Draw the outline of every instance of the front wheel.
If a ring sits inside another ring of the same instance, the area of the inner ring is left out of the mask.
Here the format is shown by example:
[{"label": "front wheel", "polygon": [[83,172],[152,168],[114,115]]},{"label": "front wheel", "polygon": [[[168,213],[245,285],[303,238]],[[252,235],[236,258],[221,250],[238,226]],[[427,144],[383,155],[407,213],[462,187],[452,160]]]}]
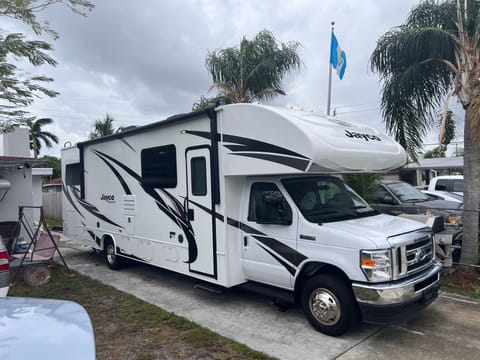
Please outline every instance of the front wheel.
[{"label": "front wheel", "polygon": [[117,256],[115,246],[112,240],[108,240],[105,245],[104,254],[106,263],[109,268],[114,270],[118,270],[124,267],[125,265],[125,259],[121,258],[122,257]]},{"label": "front wheel", "polygon": [[327,274],[319,274],[309,279],[305,284],[302,291],[302,307],[305,315],[312,326],[317,330],[328,335],[335,336],[343,335],[357,320],[358,316],[358,308],[350,285],[340,277]]}]

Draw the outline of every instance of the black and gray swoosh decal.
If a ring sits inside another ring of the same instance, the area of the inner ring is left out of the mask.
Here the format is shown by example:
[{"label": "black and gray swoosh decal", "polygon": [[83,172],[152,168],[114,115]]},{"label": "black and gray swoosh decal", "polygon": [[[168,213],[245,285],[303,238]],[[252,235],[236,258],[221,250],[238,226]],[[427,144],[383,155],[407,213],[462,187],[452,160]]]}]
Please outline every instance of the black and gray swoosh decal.
[{"label": "black and gray swoosh decal", "polygon": [[270,249],[272,249],[277,254],[292,264],[298,267],[299,264],[308,258],[294,249],[275,239],[270,237],[254,235],[253,237]]},{"label": "black and gray swoosh decal", "polygon": [[122,176],[119,173],[103,156],[95,150],[92,151],[107,165],[117,178],[119,181],[126,195],[130,195],[132,194],[126,182]]},{"label": "black and gray swoosh decal", "polygon": [[308,166],[310,162],[309,160],[289,157],[280,156],[272,154],[249,153],[245,152],[239,153],[233,153],[232,155],[242,156],[247,157],[255,158],[268,161],[277,163],[291,167],[303,171],[305,171]]},{"label": "black and gray swoosh decal", "polygon": [[[237,220],[227,217],[227,224],[237,228],[245,232],[250,234],[259,242],[259,246],[263,249],[285,267],[288,272],[294,276],[298,267],[307,257],[294,249],[275,239],[270,237],[263,233]],[[210,215],[212,214],[212,210],[193,201],[189,200],[190,203],[192,203]],[[224,216],[215,212],[215,217],[222,222],[224,221]]]},{"label": "black and gray swoosh decal", "polygon": [[[109,161],[117,165],[133,178],[138,181],[139,184],[145,192],[147,194],[155,200],[157,207],[182,229],[187,239],[188,246],[189,258],[185,263],[192,263],[198,258],[198,250],[194,235],[193,228],[190,223],[183,205],[173,196],[165,190],[161,188],[157,188],[146,185],[142,182],[142,177],[122,163],[109,155],[97,150],[92,150],[94,154],[100,158],[105,162]],[[163,198],[159,194],[157,190],[159,191],[173,203],[174,207],[169,206]],[[119,171],[114,171],[115,176],[118,178],[120,182],[124,181],[118,172]],[[110,164],[109,168],[112,169],[113,165]],[[130,191],[128,187],[126,188]]]},{"label": "black and gray swoosh decal", "polygon": [[[265,160],[288,166],[302,171],[306,171],[310,163],[310,159],[303,155],[282,147],[261,141],[248,138],[225,134],[222,134],[222,145],[231,151],[233,155],[249,157]],[[207,139],[211,139],[211,132],[187,130],[182,132]]]},{"label": "black and gray swoosh decal", "polygon": [[121,139],[120,137],[120,141],[121,141],[126,145],[132,150],[135,152],[137,151],[122,137]]},{"label": "black and gray swoosh decal", "polygon": [[291,275],[294,276],[296,272],[296,269],[290,265],[276,254],[273,251],[262,244],[259,244],[259,246],[263,249],[279,262],[281,264],[282,264]]},{"label": "black and gray swoosh decal", "polygon": [[75,197],[76,197],[77,203],[79,203],[83,208],[96,217],[110,224],[118,227],[122,228],[124,227],[120,225],[111,220],[101,213],[100,212],[96,206],[80,198],[80,197],[77,193],[73,192]]},{"label": "black and gray swoosh decal", "polygon": [[93,231],[89,230],[87,231],[90,236],[97,244],[98,245],[100,246],[101,240],[98,236],[95,235]]},{"label": "black and gray swoosh decal", "polygon": [[[62,181],[62,190],[65,195],[65,196],[69,202],[75,210],[81,217],[85,219],[85,217],[79,210],[72,198],[65,184]],[[74,194],[76,189],[72,187],[69,188],[72,190],[72,194],[73,192]]]}]

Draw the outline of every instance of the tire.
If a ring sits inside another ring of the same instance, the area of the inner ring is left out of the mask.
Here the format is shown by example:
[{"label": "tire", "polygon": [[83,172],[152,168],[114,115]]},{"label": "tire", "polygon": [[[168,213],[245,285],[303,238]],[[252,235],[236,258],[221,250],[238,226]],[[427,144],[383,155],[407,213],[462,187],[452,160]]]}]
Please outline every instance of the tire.
[{"label": "tire", "polygon": [[461,250],[463,235],[463,233],[460,233],[462,234],[458,236],[453,240],[452,245],[457,246],[453,249],[452,254],[452,260],[454,264],[456,264],[460,262],[461,256]]},{"label": "tire", "polygon": [[108,239],[110,240],[106,240],[104,250],[105,261],[108,267],[113,270],[118,270],[122,268],[126,265],[126,263],[125,259],[121,258],[122,257],[117,256],[115,246],[112,240]]},{"label": "tire", "polygon": [[304,285],[301,298],[303,311],[311,325],[317,330],[325,334],[332,336],[339,336],[343,334],[353,326],[358,321],[358,307],[350,285],[344,280],[341,277],[327,274],[319,274],[309,279]]}]

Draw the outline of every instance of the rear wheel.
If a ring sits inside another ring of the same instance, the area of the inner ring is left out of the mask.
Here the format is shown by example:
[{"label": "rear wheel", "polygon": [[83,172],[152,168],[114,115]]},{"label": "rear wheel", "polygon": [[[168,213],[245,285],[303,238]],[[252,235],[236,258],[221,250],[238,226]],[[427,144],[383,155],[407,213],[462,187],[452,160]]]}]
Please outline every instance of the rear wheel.
[{"label": "rear wheel", "polygon": [[118,256],[117,257],[115,246],[112,240],[110,239],[106,241],[104,251],[105,260],[107,265],[110,269],[116,270],[120,269],[125,266],[126,262],[126,260]]},{"label": "rear wheel", "polygon": [[327,274],[320,274],[311,278],[305,283],[302,293],[302,307],[305,315],[313,327],[319,331],[328,335],[335,336],[343,335],[358,319],[358,308],[350,284],[340,277]]}]

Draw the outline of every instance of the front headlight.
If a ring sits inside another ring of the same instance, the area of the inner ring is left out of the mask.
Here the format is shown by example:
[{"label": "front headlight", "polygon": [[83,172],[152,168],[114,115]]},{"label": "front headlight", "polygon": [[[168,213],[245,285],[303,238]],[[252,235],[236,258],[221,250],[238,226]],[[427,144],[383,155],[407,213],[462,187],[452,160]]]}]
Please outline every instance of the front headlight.
[{"label": "front headlight", "polygon": [[455,214],[451,214],[445,217],[445,218],[447,225],[456,225],[458,226],[463,225],[463,218],[461,215]]},{"label": "front headlight", "polygon": [[360,253],[360,265],[364,273],[369,281],[373,282],[390,281],[392,278],[391,255],[390,248],[385,250],[362,250]]}]

